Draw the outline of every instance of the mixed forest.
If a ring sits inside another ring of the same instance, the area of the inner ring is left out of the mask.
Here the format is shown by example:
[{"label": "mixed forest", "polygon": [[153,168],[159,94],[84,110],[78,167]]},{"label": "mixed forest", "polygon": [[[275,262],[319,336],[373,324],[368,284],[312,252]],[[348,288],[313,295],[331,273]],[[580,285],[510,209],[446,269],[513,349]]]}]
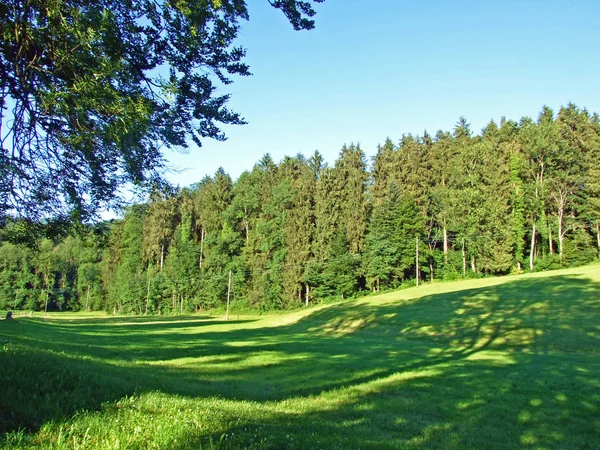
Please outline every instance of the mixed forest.
[{"label": "mixed forest", "polygon": [[598,258],[600,247],[600,118],[570,103],[555,113],[545,106],[535,119],[491,121],[479,134],[461,117],[453,130],[421,135],[405,135],[397,142],[387,138],[370,160],[358,144],[344,145],[335,163],[328,165],[318,151],[308,157],[299,154],[276,162],[267,154],[235,181],[222,169],[188,188],[155,187],[146,203],[128,206],[120,219],[93,224],[61,239],[38,239],[33,246],[20,244],[13,239],[21,225],[18,220],[6,220],[0,233],[0,308],[34,310],[106,310],[112,313],[163,314],[224,307],[230,289],[231,300],[246,308],[266,310],[291,308],[424,282],[515,273],[586,264]]}]

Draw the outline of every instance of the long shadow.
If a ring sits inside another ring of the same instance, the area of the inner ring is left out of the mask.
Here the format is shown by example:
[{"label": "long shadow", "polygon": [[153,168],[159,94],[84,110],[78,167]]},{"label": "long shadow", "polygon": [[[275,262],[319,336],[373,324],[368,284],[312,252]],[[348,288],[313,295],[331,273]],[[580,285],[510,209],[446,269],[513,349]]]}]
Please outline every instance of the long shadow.
[{"label": "long shadow", "polygon": [[[313,431],[318,433],[338,433],[341,447],[369,447],[371,441],[352,431],[368,429],[393,447],[443,444],[444,448],[478,447],[478,443],[461,440],[466,427],[503,426],[493,418],[494,405],[504,408],[500,416],[511,431],[512,444],[521,445],[529,439],[538,445],[558,445],[566,432],[556,434],[550,417],[556,408],[565,406],[555,392],[577,390],[598,403],[600,340],[600,285],[581,277],[560,275],[552,278],[518,280],[501,285],[453,292],[375,306],[360,301],[332,306],[315,312],[293,324],[274,328],[248,328],[249,322],[241,322],[225,331],[214,331],[208,326],[220,323],[195,316],[154,323],[146,318],[124,318],[116,325],[109,321],[84,321],[27,324],[27,333],[8,332],[10,341],[24,344],[41,369],[41,377],[62,366],[66,381],[85,374],[85,381],[70,387],[72,393],[84,392],[79,403],[63,401],[58,411],[42,412],[34,418],[27,418],[26,395],[0,400],[0,407],[24,406],[0,418],[4,432],[26,426],[33,431],[47,421],[69,416],[79,409],[98,410],[103,402],[113,401],[127,394],[154,390],[191,397],[213,396],[256,401],[279,400],[323,393],[337,388],[357,386],[390,378],[376,393],[361,395],[357,402],[327,411],[316,411],[292,418],[279,414],[259,424],[246,421],[239,426]],[[406,381],[394,381],[394,374],[432,370],[433,376]],[[452,411],[427,404],[442,394],[457,399]],[[571,406],[570,420],[577,424],[590,410]],[[13,378],[1,380],[10,392],[22,392],[23,386]],[[428,420],[416,420],[405,410],[417,414],[421,410],[427,411]],[[26,359],[9,361],[14,372],[30,360]],[[50,386],[37,382],[42,388],[37,397],[59,395],[43,391]],[[520,421],[518,414],[531,408],[528,420]],[[367,411],[355,409],[359,402],[369,404]],[[456,435],[455,445],[445,439],[449,434]],[[518,404],[506,411],[507,399]],[[404,426],[393,426],[405,414]],[[74,359],[59,352],[81,356]],[[306,447],[318,443],[306,440]]]}]

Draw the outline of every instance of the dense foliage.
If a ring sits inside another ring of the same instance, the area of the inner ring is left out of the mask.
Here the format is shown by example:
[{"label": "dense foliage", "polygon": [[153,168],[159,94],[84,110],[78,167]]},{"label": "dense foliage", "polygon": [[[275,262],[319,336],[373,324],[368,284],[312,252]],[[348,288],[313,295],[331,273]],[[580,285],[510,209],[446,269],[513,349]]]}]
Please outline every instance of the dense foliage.
[{"label": "dense foliage", "polygon": [[36,253],[4,241],[0,247],[0,308],[104,309],[122,313],[167,313],[222,306],[227,299],[228,277],[232,273],[232,299],[249,307],[263,309],[286,308],[332,298],[346,298],[363,293],[414,284],[417,272],[421,280],[452,279],[585,264],[597,258],[600,245],[600,124],[598,116],[570,104],[556,113],[545,107],[536,120],[490,122],[478,136],[462,117],[452,132],[439,131],[435,136],[405,136],[396,144],[388,138],[369,163],[359,145],[344,146],[333,166],[325,164],[321,155],[287,157],[277,164],[267,155],[235,181],[222,169],[191,187],[175,191],[156,188],[147,204],[130,206],[122,218],[84,236],[70,237],[57,243],[42,240]]},{"label": "dense foliage", "polygon": [[[160,177],[164,148],[185,148],[190,140],[200,145],[205,138],[224,139],[220,124],[242,124],[244,119],[227,108],[228,95],[217,94],[217,89],[231,82],[233,76],[249,75],[249,67],[244,63],[245,49],[236,45],[241,21],[249,19],[245,0],[156,1],[110,0],[87,1],[75,0],[4,0],[0,5],[0,218],[8,214],[35,220],[50,217],[64,223],[94,215],[100,207],[111,207],[123,185],[144,185]],[[282,11],[296,30],[313,28],[311,1],[279,0],[269,2],[271,6]]]}]

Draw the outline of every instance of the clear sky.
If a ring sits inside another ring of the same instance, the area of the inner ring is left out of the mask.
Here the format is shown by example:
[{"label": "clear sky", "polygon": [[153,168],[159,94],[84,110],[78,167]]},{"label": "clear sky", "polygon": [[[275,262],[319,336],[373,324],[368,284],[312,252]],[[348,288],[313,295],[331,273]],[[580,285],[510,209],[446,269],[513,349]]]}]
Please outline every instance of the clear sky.
[{"label": "clear sky", "polygon": [[317,13],[315,30],[296,33],[280,12],[270,7],[266,0],[248,0],[251,18],[240,33],[239,44],[247,48],[252,77],[238,78],[221,93],[232,93],[230,108],[238,112],[248,121],[248,125],[223,128],[229,139],[225,142],[205,140],[202,148],[191,147],[188,155],[167,153],[170,164],[184,172],[169,174],[170,181],[184,187],[212,174],[221,166],[235,179],[268,152],[277,163],[285,156],[300,153],[308,156],[318,149],[329,163],[334,163],[344,143],[358,142],[369,158],[388,135],[396,143],[403,134],[451,130],[462,114],[477,133],[490,119],[535,117],[545,104],[556,110],[562,105],[572,102],[593,112],[600,112],[600,0],[428,0],[328,0],[315,6]]}]

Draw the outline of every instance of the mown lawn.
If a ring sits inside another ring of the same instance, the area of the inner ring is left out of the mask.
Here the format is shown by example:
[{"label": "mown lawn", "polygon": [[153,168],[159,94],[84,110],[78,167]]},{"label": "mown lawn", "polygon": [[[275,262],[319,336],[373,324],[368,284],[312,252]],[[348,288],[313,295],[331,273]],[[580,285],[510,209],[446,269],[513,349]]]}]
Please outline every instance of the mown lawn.
[{"label": "mown lawn", "polygon": [[580,449],[600,449],[600,265],[583,268],[523,276],[437,284],[284,315],[236,318],[226,323],[222,318],[198,315],[171,317],[118,317],[59,314],[0,322],[0,445],[9,448],[287,448],[311,448]]}]

